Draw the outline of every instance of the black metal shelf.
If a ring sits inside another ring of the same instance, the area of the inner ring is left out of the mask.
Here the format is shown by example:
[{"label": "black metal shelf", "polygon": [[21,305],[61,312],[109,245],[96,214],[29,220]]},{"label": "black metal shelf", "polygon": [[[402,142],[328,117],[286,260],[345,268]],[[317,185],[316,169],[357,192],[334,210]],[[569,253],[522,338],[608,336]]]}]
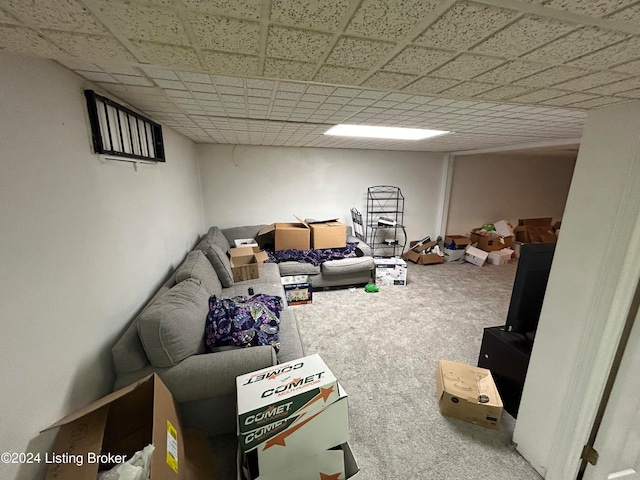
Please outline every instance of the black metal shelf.
[{"label": "black metal shelf", "polygon": [[[367,240],[372,249],[373,256],[397,257],[403,252],[407,242],[406,231],[404,225],[404,198],[399,187],[385,185],[368,187],[367,196]],[[393,225],[378,224],[378,219],[381,215],[396,223]]]}]

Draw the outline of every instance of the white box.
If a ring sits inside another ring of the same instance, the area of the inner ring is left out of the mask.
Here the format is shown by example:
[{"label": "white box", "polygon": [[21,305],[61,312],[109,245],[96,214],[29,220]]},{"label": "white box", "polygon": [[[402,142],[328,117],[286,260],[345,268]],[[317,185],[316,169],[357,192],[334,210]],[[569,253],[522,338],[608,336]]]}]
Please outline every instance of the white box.
[{"label": "white box", "polygon": [[496,231],[500,236],[505,237],[513,236],[514,235],[513,230],[507,221],[503,220],[496,222],[493,224]]},{"label": "white box", "polygon": [[375,283],[378,286],[399,285],[406,286],[407,278],[407,264],[403,259],[397,258],[374,258],[374,262],[376,266]]},{"label": "white box", "polygon": [[234,242],[236,248],[243,247],[258,247],[258,245],[257,241],[253,238],[244,238],[242,239],[235,239]]},{"label": "white box", "polygon": [[464,260],[468,262],[478,266],[482,266],[485,262],[489,254],[490,253],[472,246],[468,246],[465,251]]},{"label": "white box", "polygon": [[[258,446],[258,447],[248,455],[256,455],[261,479],[267,474],[273,476],[279,473],[282,480],[285,472],[307,462],[312,455],[331,449],[348,441],[349,437],[348,408],[348,400],[347,395],[341,387],[339,387],[339,398],[321,410],[312,414],[305,412],[298,416],[287,429]],[[344,471],[343,463],[340,471]],[[297,480],[294,475],[291,480]]]},{"label": "white box", "polygon": [[509,262],[515,250],[505,248],[501,250],[497,251],[490,252],[487,258],[487,262],[491,264],[498,265],[503,265]]},{"label": "white box", "polygon": [[291,306],[306,304],[311,304],[313,300],[313,291],[312,284],[309,282],[308,275],[295,275],[291,276],[280,277],[285,291],[285,297],[288,305],[293,305]]},{"label": "white box", "polygon": [[317,353],[310,356],[236,377],[237,397],[237,422],[239,442],[244,452],[249,452],[290,427],[301,414],[310,416],[336,401],[339,397],[337,380]]}]

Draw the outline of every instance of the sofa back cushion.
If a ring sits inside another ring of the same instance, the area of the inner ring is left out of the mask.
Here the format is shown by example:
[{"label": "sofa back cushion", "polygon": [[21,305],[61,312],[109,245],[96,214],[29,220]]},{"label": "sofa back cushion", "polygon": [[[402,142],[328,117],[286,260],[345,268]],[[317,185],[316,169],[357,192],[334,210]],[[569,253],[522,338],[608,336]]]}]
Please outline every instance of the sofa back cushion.
[{"label": "sofa back cushion", "polygon": [[187,256],[184,262],[178,268],[175,273],[175,282],[179,283],[189,278],[198,279],[210,296],[213,295],[220,296],[222,289],[222,285],[210,261],[202,250],[192,250]]},{"label": "sofa back cushion", "polygon": [[217,244],[212,242],[208,236],[205,236],[194,249],[198,250],[202,250],[206,256],[216,273],[221,283],[225,287],[229,287],[233,285],[233,276],[229,259],[225,251]]},{"label": "sofa back cushion", "polygon": [[204,329],[207,315],[209,310],[208,301],[210,296],[204,286],[197,280],[190,278],[177,284],[169,290],[155,299],[138,317],[138,333],[143,346],[149,360],[155,367],[170,367],[176,365],[189,356],[205,352],[204,339]]}]

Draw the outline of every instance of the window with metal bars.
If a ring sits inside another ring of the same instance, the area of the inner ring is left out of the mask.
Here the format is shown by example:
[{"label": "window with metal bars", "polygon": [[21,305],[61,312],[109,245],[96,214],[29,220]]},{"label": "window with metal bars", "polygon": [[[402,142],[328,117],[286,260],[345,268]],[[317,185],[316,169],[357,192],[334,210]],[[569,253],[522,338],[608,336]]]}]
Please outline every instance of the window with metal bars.
[{"label": "window with metal bars", "polygon": [[96,93],[92,90],[84,90],[92,132],[92,140],[95,153],[115,156],[135,160],[143,160],[157,162],[165,162],[165,156],[161,126],[147,118],[110,99]]}]

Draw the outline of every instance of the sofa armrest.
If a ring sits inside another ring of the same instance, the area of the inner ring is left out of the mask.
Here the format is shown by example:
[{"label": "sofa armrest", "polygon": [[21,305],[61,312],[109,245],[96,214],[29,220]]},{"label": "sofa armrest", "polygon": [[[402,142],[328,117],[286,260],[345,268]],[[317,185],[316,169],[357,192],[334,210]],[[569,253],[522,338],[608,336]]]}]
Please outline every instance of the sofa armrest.
[{"label": "sofa armrest", "polygon": [[271,366],[277,363],[276,353],[272,346],[257,346],[248,348],[238,348],[188,357],[177,365],[166,369],[158,369],[158,374],[179,403],[235,393],[236,387],[235,380],[237,376]]},{"label": "sofa armrest", "polygon": [[346,242],[356,242],[356,251],[359,256],[372,256],[372,251],[370,246],[353,235],[347,234]]},{"label": "sofa armrest", "polygon": [[237,376],[241,375],[277,364],[276,352],[272,346],[257,346],[248,348],[237,348],[211,353],[190,356],[177,365],[167,368],[158,368],[150,366],[137,372],[117,378],[115,389],[122,387],[154,372],[157,373],[179,403],[189,402],[208,398],[235,394],[236,387],[235,380]]}]

